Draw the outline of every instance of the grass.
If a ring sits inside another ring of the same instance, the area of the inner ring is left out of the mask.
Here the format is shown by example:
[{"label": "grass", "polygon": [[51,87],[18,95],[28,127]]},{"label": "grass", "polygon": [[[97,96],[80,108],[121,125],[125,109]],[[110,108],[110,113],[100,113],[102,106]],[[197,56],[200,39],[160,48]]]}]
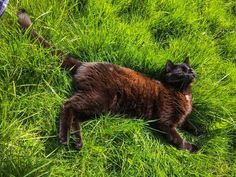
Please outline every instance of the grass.
[{"label": "grass", "polygon": [[[192,0],[188,1],[156,0],[69,0],[21,0],[12,0],[5,13],[0,20],[0,154],[0,176],[168,176],[236,176],[236,68],[236,2],[232,0]],[[193,111],[189,119],[206,131],[203,135],[196,138],[184,132],[180,132],[187,140],[197,143],[202,147],[199,153],[193,154],[175,149],[158,136],[154,136],[144,121],[127,119],[108,114],[82,124],[82,130],[84,141],[84,148],[79,152],[68,146],[61,146],[57,140],[58,129],[57,124],[60,107],[71,93],[70,78],[67,72],[60,69],[57,57],[50,55],[48,50],[44,49],[29,39],[28,34],[22,34],[15,15],[19,7],[27,9],[33,20],[35,28],[54,43],[57,47],[76,55],[84,61],[106,61],[132,68],[145,74],[158,79],[161,70],[167,59],[171,59],[175,62],[180,62],[186,54],[190,57],[192,66],[197,71],[197,79],[193,87]]]}]

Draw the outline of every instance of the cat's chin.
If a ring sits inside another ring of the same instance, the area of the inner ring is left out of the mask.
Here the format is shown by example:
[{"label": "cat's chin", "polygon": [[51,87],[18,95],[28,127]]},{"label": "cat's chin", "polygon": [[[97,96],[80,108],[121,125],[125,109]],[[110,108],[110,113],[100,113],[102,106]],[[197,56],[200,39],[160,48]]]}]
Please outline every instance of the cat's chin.
[{"label": "cat's chin", "polygon": [[195,81],[195,76],[193,75],[187,75],[186,79],[185,77],[185,82],[190,84]]}]

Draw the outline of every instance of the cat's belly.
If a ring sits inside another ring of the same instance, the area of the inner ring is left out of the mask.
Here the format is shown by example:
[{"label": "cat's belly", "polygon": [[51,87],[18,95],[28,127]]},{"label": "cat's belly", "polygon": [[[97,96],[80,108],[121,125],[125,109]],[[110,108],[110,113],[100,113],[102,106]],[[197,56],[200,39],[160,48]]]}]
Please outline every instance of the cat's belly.
[{"label": "cat's belly", "polygon": [[143,97],[138,96],[134,97],[131,97],[124,95],[121,97],[119,96],[115,97],[114,101],[111,107],[110,111],[115,114],[120,114],[128,116],[138,118],[136,117],[141,117],[145,119],[150,119],[152,118],[154,114],[156,114],[155,110],[157,110],[155,107],[155,101],[154,99],[150,99]]}]

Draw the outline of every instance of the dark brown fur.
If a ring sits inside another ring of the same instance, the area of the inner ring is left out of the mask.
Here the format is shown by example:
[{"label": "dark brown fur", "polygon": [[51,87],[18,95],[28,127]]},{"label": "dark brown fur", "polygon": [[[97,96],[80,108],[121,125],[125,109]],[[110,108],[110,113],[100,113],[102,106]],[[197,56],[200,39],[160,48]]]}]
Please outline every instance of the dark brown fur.
[{"label": "dark brown fur", "polygon": [[[175,65],[170,61],[167,61],[164,73],[164,77],[162,82],[149,78],[137,72],[127,68],[108,63],[90,63],[82,62],[70,56],[65,54],[61,51],[57,50],[35,31],[32,31],[32,36],[38,38],[40,42],[43,46],[53,48],[52,53],[62,57],[62,67],[71,70],[73,81],[74,91],[73,95],[65,103],[62,108],[60,118],[60,128],[59,139],[62,144],[67,143],[67,134],[73,126],[75,130],[76,142],[76,148],[80,149],[83,144],[80,129],[80,122],[86,120],[95,115],[110,112],[114,114],[121,114],[133,117],[142,117],[147,120],[156,120],[154,127],[164,132],[171,143],[178,148],[188,150],[192,152],[196,152],[198,147],[183,140],[176,130],[177,127],[181,127],[194,135],[198,135],[198,130],[186,120],[192,109],[192,104],[191,83],[195,77],[194,71],[190,67],[187,58],[183,63]],[[20,25],[24,28],[29,28],[31,24],[30,18],[23,9],[18,13]]]}]

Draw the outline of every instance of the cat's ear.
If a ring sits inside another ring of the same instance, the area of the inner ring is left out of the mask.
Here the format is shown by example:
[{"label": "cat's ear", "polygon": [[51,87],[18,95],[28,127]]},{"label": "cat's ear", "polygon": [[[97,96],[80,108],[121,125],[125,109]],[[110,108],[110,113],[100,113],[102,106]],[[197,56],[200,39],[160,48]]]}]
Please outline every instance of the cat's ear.
[{"label": "cat's ear", "polygon": [[189,67],[189,57],[188,56],[184,58],[183,63],[187,64]]},{"label": "cat's ear", "polygon": [[172,61],[171,60],[167,60],[165,67],[165,71],[168,72],[172,71],[174,67],[174,65]]}]

